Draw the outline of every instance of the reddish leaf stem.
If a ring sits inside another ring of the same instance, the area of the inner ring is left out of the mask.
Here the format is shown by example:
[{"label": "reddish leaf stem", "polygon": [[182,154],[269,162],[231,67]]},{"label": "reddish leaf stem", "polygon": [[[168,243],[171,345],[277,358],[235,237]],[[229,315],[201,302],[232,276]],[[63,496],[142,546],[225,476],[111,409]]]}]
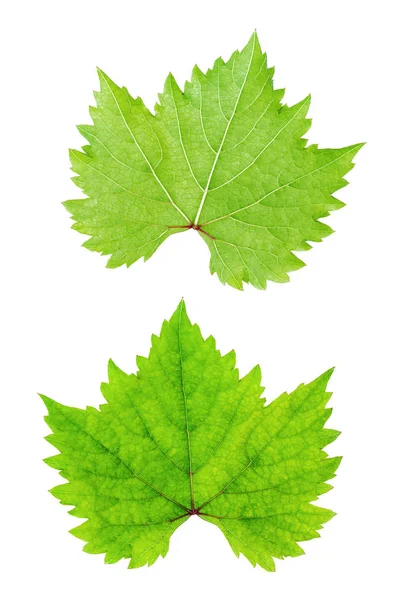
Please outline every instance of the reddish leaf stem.
[{"label": "reddish leaf stem", "polygon": [[166,226],[169,228],[186,229],[192,229],[201,233],[202,233],[207,236],[211,239],[216,239],[216,238],[202,228],[202,225],[196,225],[193,223],[191,223],[187,225]]}]

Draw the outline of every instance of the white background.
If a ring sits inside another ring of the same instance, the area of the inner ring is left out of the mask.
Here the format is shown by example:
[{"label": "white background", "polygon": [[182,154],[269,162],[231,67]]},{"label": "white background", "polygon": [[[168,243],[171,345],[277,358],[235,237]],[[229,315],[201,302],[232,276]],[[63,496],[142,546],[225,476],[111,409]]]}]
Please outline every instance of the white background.
[{"label": "white background", "polygon": [[[1,544],[4,598],[85,599],[277,598],[281,599],[398,598],[399,524],[398,514],[399,356],[399,195],[398,56],[395,2],[341,1],[207,1],[20,1],[6,2],[1,20],[1,188],[2,300],[1,455]],[[81,553],[82,542],[66,533],[79,522],[46,491],[63,480],[41,460],[54,452],[43,438],[49,432],[42,418],[46,411],[35,392],[42,392],[64,403],[82,407],[100,402],[99,383],[105,379],[109,356],[127,372],[135,371],[135,355],[148,353],[151,333],[159,331],[163,318],[169,318],[181,296],[185,296],[190,317],[201,325],[204,335],[214,334],[222,352],[235,348],[241,374],[260,362],[268,400],[336,365],[330,385],[334,410],[330,425],[344,432],[329,452],[345,456],[332,491],[320,501],[339,515],[326,525],[321,538],[304,544],[305,556],[278,562],[276,574],[253,568],[244,558],[236,559],[219,530],[194,516],[172,538],[169,554],[150,568],[128,571],[126,561],[105,567],[102,556]],[[79,247],[85,238],[72,230],[61,200],[81,196],[70,180],[67,147],[80,147],[83,141],[74,125],[89,122],[88,105],[93,103],[92,90],[97,88],[96,65],[152,107],[170,69],[182,85],[197,61],[202,69],[246,43],[255,27],[276,73],[276,87],[287,87],[286,101],[291,105],[312,92],[310,141],[327,148],[366,141],[348,178],[351,184],[337,194],[348,206],[332,215],[328,222],[337,232],[300,257],[309,265],[293,274],[291,284],[270,284],[264,293],[248,287],[243,293],[222,285],[208,270],[208,249],[194,231],[171,237],[148,262],[113,270],[105,269],[106,258]]]}]

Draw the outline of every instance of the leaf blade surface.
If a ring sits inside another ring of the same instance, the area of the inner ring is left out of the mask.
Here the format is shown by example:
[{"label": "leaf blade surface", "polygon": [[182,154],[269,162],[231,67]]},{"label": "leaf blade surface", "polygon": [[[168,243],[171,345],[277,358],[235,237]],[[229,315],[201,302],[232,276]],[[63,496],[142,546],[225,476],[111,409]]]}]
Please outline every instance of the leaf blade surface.
[{"label": "leaf blade surface", "polygon": [[152,346],[148,357],[137,357],[138,371],[136,375],[127,375],[110,360],[108,383],[102,384],[102,392],[106,402],[97,410],[89,406],[85,410],[64,406],[42,395],[49,413],[46,420],[53,433],[46,438],[60,453],[46,460],[48,465],[57,469],[68,482],[53,489],[52,494],[64,504],[74,506],[70,514],[88,520],[71,531],[87,543],[84,549],[90,553],[104,553],[108,564],[129,557],[131,568],[150,564],[167,553],[171,535],[189,516],[196,515],[219,526],[235,553],[243,553],[252,564],[259,564],[267,570],[274,570],[274,558],[299,555],[302,551],[298,543],[318,536],[318,531],[334,514],[312,503],[331,487],[325,482],[334,477],[340,458],[329,458],[322,449],[336,438],[339,432],[324,428],[330,412],[325,406],[331,395],[325,391],[331,371],[266,405],[262,395],[260,367],[256,367],[243,378],[239,378],[233,351],[222,357],[212,336],[204,340],[197,325],[191,325],[182,300],[171,319],[163,324],[160,336],[152,336]]},{"label": "leaf blade surface", "polygon": [[363,144],[358,144],[340,149],[320,149],[316,146],[307,146],[304,137],[312,122],[307,118],[310,96],[292,107],[282,104],[283,90],[273,89],[273,69],[268,67],[255,32],[242,51],[235,51],[226,63],[220,57],[205,74],[196,66],[182,93],[172,74],[168,76],[153,115],[139,98],[134,99],[127,90],[116,85],[103,71],[99,70],[100,92],[95,94],[97,106],[89,111],[94,125],[78,127],[89,143],[82,151],[71,151],[72,168],[77,174],[74,180],[88,198],[83,200],[69,200],[64,203],[75,221],[74,228],[90,237],[83,246],[110,256],[107,267],[129,266],[142,257],[147,260],[170,235],[192,229],[205,241],[210,251],[210,269],[221,281],[241,290],[245,282],[264,290],[267,281],[284,282],[289,280],[288,273],[305,264],[293,253],[311,248],[309,242],[319,242],[333,231],[320,220],[344,204],[331,195],[345,185],[344,175],[353,167],[352,159]]}]

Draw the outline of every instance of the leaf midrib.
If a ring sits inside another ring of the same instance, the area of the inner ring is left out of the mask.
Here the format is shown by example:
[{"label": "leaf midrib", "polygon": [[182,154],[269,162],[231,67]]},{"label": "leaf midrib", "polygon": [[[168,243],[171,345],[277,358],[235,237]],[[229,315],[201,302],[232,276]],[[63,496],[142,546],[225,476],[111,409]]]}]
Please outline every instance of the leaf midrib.
[{"label": "leaf midrib", "polygon": [[181,380],[182,394],[184,403],[185,421],[188,454],[189,468],[190,495],[191,503],[191,510],[193,511],[195,508],[194,491],[193,480],[192,459],[190,439],[190,434],[188,422],[188,414],[187,399],[184,380],[183,369],[182,349],[181,338],[181,327],[182,319],[183,303],[181,302],[179,314],[178,327],[178,340],[179,356],[180,368]]},{"label": "leaf midrib", "polygon": [[125,126],[137,147],[151,171],[152,175],[153,175],[157,182],[164,192],[172,205],[189,224],[190,222],[189,218],[186,215],[176,204],[173,200],[170,194],[162,182],[157,175],[154,169],[147,156],[139,144],[132,130],[127,121],[119,103],[112,89],[102,71],[99,71],[100,75],[107,86],[111,94],[120,114]]},{"label": "leaf midrib", "polygon": [[[350,147],[347,152],[344,153],[332,160],[290,181],[285,184],[278,187],[272,190],[257,200],[228,214],[216,218],[201,225],[203,228],[214,223],[224,219],[229,218],[236,214],[246,210],[256,205],[257,205],[268,197],[281,190],[292,185],[292,184],[305,178],[315,173],[320,171],[324,168],[329,166],[333,164],[349,154],[350,153],[360,148],[363,144],[359,144]],[[293,206],[288,207],[293,209]],[[249,223],[250,226],[254,224]]]},{"label": "leaf midrib", "polygon": [[305,404],[306,400],[309,398],[312,393],[312,390],[309,390],[305,397],[301,401],[296,409],[289,418],[278,430],[261,448],[251,459],[241,471],[236,475],[217,493],[199,507],[199,511],[200,510],[209,504],[219,496],[224,493],[226,489],[244,473],[251,465],[273,442],[280,434],[281,432],[285,430]]},{"label": "leaf midrib", "polygon": [[[194,221],[194,225],[197,226],[199,222],[206,198],[208,194],[209,188],[214,172],[225,142],[229,129],[237,110],[238,105],[248,78],[253,59],[255,47],[255,36],[253,33],[253,41],[252,52],[250,57],[248,66],[246,74],[241,87],[238,94],[231,116],[227,123],[224,134],[221,140],[221,142],[215,157],[213,163],[203,195]],[[219,84],[218,89],[219,91]]]},{"label": "leaf midrib", "polygon": [[185,506],[176,500],[168,496],[168,495],[161,491],[149,482],[137,474],[119,455],[115,453],[78,424],[70,417],[62,412],[58,407],[57,403],[54,403],[54,408],[68,421],[79,431],[86,435],[94,442],[104,450],[118,460],[132,475],[134,477],[152,489],[161,496],[178,506],[184,510],[188,510]]}]

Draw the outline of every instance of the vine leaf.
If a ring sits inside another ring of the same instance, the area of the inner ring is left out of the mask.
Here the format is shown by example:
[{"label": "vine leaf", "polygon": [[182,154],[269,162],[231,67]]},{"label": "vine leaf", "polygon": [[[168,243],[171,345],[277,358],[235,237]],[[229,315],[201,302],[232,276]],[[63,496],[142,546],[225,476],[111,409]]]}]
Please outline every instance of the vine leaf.
[{"label": "vine leaf", "polygon": [[325,407],[330,395],[325,390],[331,371],[266,405],[260,387],[261,372],[258,366],[240,380],[233,351],[222,357],[212,336],[204,340],[197,325],[190,324],[183,300],[170,320],[164,323],[159,337],[153,336],[149,358],[137,358],[138,374],[127,375],[109,361],[109,383],[101,385],[106,402],[99,410],[89,407],[85,410],[64,406],[42,395],[49,413],[45,420],[53,432],[46,439],[61,452],[45,461],[69,481],[50,490],[63,504],[75,506],[70,514],[87,520],[71,532],[87,543],[84,548],[88,553],[105,553],[105,562],[112,563],[128,557],[130,568],[151,564],[160,556],[166,555],[172,533],[191,516],[196,515],[220,528],[236,555],[243,554],[253,564],[270,571],[275,569],[273,559],[303,554],[298,542],[320,536],[317,532],[335,513],[311,503],[332,487],[325,482],[333,477],[341,458],[328,458],[322,448],[338,437],[338,432],[323,427],[332,410]]},{"label": "vine leaf", "polygon": [[196,66],[182,93],[171,73],[168,77],[153,116],[140,98],[132,98],[126,88],[120,88],[99,69],[100,92],[95,94],[98,107],[89,109],[94,125],[77,127],[89,143],[82,151],[71,150],[72,170],[78,174],[74,180],[88,198],[64,202],[75,223],[72,228],[91,237],[83,244],[87,248],[110,256],[107,267],[129,266],[143,256],[146,261],[169,236],[192,229],[196,231],[208,246],[211,254],[210,269],[221,281],[239,289],[247,282],[263,290],[267,281],[284,282],[289,281],[288,272],[300,268],[304,263],[292,252],[310,249],[310,242],[318,242],[331,233],[331,228],[319,220],[344,205],[331,195],[348,183],[342,178],[353,166],[352,160],[362,143],[340,149],[320,149],[315,145],[307,146],[303,136],[312,123],[306,116],[310,102],[310,97],[291,107],[282,104],[283,90],[273,90],[273,69],[268,67],[255,32],[243,50],[234,52],[228,62],[217,59],[212,69],[204,73]]}]

